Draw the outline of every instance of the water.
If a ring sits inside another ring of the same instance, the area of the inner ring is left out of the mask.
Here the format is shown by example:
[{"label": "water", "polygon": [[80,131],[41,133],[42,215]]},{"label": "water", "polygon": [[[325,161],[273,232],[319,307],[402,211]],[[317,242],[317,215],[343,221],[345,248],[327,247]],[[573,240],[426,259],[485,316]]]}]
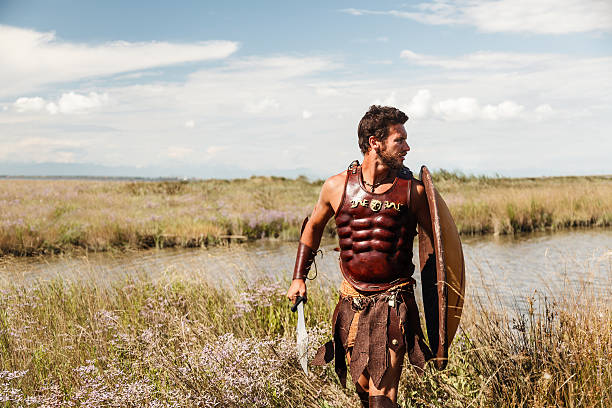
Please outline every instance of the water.
[{"label": "water", "polygon": [[495,295],[504,305],[524,303],[526,297],[537,297],[542,294],[555,296],[571,293],[575,295],[586,290],[592,290],[608,296],[612,287],[612,230],[591,230],[566,232],[551,234],[533,234],[518,238],[502,237],[495,237],[487,239],[465,239],[464,246],[468,292],[472,295]]},{"label": "water", "polygon": [[[507,305],[523,302],[526,297],[541,294],[556,294],[588,288],[599,290],[608,295],[612,286],[612,230],[600,229],[563,232],[551,234],[533,234],[520,237],[466,237],[462,238],[466,262],[467,298],[486,294]],[[90,254],[86,257],[60,257],[25,259],[0,259],[0,283],[32,284],[57,278],[93,280],[104,283],[114,282],[131,275],[156,277],[171,274],[191,274],[228,288],[240,281],[251,281],[264,278],[289,282],[293,268],[296,244],[277,241],[260,241],[252,243],[207,249],[169,249],[123,254]],[[336,245],[335,240],[325,240],[322,245],[323,255],[317,258],[318,282],[324,286],[339,286],[341,279],[338,263],[338,253],[333,250]],[[418,269],[414,276],[419,281]],[[418,265],[417,256],[413,261]]]}]

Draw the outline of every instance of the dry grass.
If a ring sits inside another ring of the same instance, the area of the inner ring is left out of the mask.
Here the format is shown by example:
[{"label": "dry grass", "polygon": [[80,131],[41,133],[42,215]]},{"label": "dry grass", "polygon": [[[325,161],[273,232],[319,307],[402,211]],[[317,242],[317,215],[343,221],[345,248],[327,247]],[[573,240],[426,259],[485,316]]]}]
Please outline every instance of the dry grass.
[{"label": "dry grass", "polygon": [[[226,235],[239,235],[254,239],[265,237],[296,240],[301,220],[312,210],[322,182],[309,182],[302,177],[295,180],[270,177],[253,177],[249,179],[226,180],[147,182],[65,180],[0,180],[0,254],[29,255],[77,250],[98,251],[176,246],[197,247],[221,243]],[[435,174],[436,184],[448,203],[462,234],[508,234],[539,230],[552,230],[575,227],[612,226],[612,177],[571,177],[528,179],[506,179],[462,176],[454,173],[441,172]],[[330,222],[326,233],[334,235],[334,225]]]},{"label": "dry grass", "polygon": [[[335,401],[329,407],[346,407],[350,399],[337,384],[323,375],[307,380],[298,368],[293,341],[286,336],[297,323],[283,297],[284,287],[254,283],[243,293],[215,290],[193,275],[178,277],[165,277],[158,280],[131,278],[106,288],[86,282],[52,281],[32,287],[7,287],[0,298],[0,379],[0,406],[181,407],[278,407],[319,406],[326,401]],[[333,304],[321,296],[314,296],[309,309],[310,323],[326,320]],[[322,328],[314,326],[310,331],[311,338],[317,341],[323,339]]]},{"label": "dry grass", "polygon": [[224,235],[245,235],[252,239],[263,237],[296,237],[299,221],[308,214],[318,186],[301,179],[252,178],[247,180],[214,180],[198,182],[139,182],[60,180],[0,180],[0,254],[29,255],[53,252],[64,252],[75,248],[90,251],[104,251],[115,248],[124,249],[177,246],[196,247],[219,243]]},{"label": "dry grass", "polygon": [[594,292],[569,291],[552,298],[544,296],[528,298],[529,306],[527,311],[506,310],[486,304],[468,305],[462,324],[463,329],[451,350],[451,362],[447,370],[438,373],[431,368],[423,380],[412,374],[405,375],[403,407],[429,406],[458,407],[608,407],[612,401],[612,308],[606,296],[596,296]]},{"label": "dry grass", "polygon": [[612,177],[567,177],[508,179],[491,179],[474,177],[462,179],[445,178],[443,174],[438,176],[437,186],[450,208],[461,234],[509,234],[525,232],[566,229],[576,227],[602,227],[612,225]]},{"label": "dry grass", "polygon": [[[242,284],[243,292],[216,289],[190,271],[179,271],[159,278],[131,277],[111,285],[96,285],[90,280],[40,282],[32,287],[14,282],[3,289],[0,298],[0,383],[0,406],[193,407],[337,407],[360,406],[350,390],[342,390],[330,367],[316,368],[309,380],[304,377],[294,357],[295,316],[290,313],[283,293],[287,284],[265,282]],[[591,289],[570,290],[553,298],[528,298],[530,307],[520,313],[487,303],[470,302],[464,310],[463,330],[452,347],[449,369],[439,372],[430,368],[423,378],[405,369],[399,400],[403,407],[607,407],[612,400],[612,308],[608,297]],[[313,287],[307,305],[307,322],[314,347],[329,337],[329,317],[338,295],[333,289]]]}]

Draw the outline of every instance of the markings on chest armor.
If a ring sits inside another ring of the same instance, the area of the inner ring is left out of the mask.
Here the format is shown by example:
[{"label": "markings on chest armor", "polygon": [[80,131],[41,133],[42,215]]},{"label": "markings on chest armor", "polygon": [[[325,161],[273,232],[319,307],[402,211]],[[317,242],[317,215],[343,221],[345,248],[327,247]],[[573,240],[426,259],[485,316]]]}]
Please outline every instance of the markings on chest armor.
[{"label": "markings on chest armor", "polygon": [[399,212],[402,208],[403,204],[395,202],[391,202],[387,201],[382,202],[378,200],[372,200],[364,199],[360,200],[352,199],[351,202],[351,208],[355,208],[360,205],[364,207],[369,207],[372,211],[377,212],[383,209],[393,208]]}]

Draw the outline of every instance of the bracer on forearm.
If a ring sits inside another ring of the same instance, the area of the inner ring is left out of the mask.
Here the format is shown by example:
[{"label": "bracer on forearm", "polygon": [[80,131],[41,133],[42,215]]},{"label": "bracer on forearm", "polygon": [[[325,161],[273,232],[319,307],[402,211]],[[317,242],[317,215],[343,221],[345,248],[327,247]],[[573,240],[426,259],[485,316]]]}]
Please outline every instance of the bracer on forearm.
[{"label": "bracer on forearm", "polygon": [[[293,275],[293,279],[301,279],[305,281],[308,277],[308,273],[316,255],[317,251],[311,248],[305,244],[300,241],[299,244],[296,257],[296,261]],[[307,216],[303,221],[300,233],[300,239],[302,235],[309,219]]]},{"label": "bracer on forearm", "polygon": [[316,255],[316,251],[311,248],[300,241],[298,248],[296,257],[296,261],[293,275],[293,279],[300,279],[307,280],[308,273]]}]

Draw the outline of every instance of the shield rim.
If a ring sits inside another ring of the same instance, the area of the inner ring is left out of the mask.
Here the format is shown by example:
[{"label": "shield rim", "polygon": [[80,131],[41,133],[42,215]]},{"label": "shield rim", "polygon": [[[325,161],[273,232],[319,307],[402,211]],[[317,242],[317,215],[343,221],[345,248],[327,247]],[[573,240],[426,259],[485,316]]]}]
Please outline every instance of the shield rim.
[{"label": "shield rim", "polygon": [[[442,228],[440,224],[439,206],[436,192],[430,172],[426,166],[421,166],[420,177],[426,191],[432,225],[433,244],[419,225],[419,257],[423,282],[422,287],[427,327],[427,333],[432,351],[435,355],[435,366],[439,369],[445,368],[448,361],[448,349],[455,333],[448,339],[448,282],[446,271],[445,249],[442,236]],[[427,259],[430,255],[432,249],[435,255],[436,280],[437,310],[431,310],[432,302],[426,301],[426,296],[432,296],[429,292],[430,288],[426,283],[423,274]],[[463,292],[465,287],[464,274],[465,266],[461,244],[459,240],[463,270],[462,271],[462,286]],[[462,299],[457,307],[462,308]],[[437,349],[432,348],[437,342]],[[444,282],[440,286],[439,282]]]}]

